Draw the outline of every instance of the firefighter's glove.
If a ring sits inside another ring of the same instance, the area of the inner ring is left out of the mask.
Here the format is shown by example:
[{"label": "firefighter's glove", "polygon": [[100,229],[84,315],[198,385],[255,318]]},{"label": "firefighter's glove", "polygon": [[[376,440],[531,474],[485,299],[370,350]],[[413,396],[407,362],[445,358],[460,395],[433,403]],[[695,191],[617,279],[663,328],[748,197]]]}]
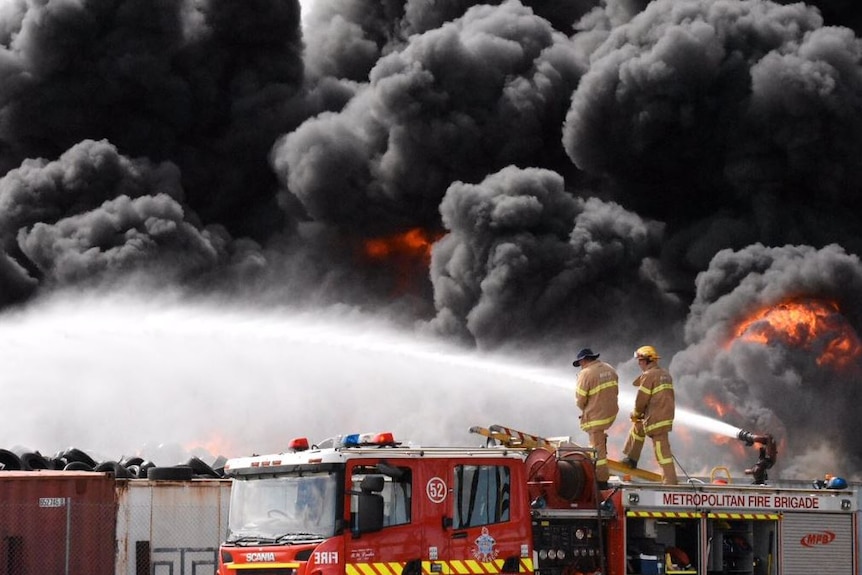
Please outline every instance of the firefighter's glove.
[{"label": "firefighter's glove", "polygon": [[637,422],[643,420],[644,416],[636,411],[632,411],[630,415],[630,418],[632,422]]}]

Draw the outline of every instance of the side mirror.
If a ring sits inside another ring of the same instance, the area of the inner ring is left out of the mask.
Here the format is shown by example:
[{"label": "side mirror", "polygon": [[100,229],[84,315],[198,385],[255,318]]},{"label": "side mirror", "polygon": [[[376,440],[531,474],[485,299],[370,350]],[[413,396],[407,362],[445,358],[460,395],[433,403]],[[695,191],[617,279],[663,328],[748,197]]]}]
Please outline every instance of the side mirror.
[{"label": "side mirror", "polygon": [[384,520],[384,501],[381,494],[363,492],[358,495],[358,505],[354,535],[378,531],[383,528]]}]

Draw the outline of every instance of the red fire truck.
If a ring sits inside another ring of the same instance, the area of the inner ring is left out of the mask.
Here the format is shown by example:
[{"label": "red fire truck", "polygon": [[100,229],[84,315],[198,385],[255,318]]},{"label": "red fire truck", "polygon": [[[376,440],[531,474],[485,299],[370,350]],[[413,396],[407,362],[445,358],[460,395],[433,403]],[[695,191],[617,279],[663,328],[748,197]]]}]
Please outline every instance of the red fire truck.
[{"label": "red fire truck", "polygon": [[310,446],[305,438],[292,441],[289,452],[232,459],[225,466],[225,473],[233,479],[227,538],[221,547],[218,575],[479,575],[533,572],[540,575],[626,574],[843,575],[859,575],[859,498],[857,486],[834,485],[735,480],[730,477],[695,479],[673,486],[660,485],[653,474],[612,465],[622,475],[612,477],[608,490],[599,490],[594,471],[594,452],[561,439],[545,439],[498,426],[471,429],[486,437],[486,446],[469,448],[401,446],[390,433],[345,436]]}]

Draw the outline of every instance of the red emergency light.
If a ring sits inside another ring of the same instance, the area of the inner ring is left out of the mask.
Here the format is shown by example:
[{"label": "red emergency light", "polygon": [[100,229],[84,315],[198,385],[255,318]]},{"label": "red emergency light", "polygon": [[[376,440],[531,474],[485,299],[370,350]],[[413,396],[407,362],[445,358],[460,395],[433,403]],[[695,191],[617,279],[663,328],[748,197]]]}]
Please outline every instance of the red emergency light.
[{"label": "red emergency light", "polygon": [[309,448],[309,443],[307,437],[301,437],[290,440],[288,448],[296,452],[308,450]]}]

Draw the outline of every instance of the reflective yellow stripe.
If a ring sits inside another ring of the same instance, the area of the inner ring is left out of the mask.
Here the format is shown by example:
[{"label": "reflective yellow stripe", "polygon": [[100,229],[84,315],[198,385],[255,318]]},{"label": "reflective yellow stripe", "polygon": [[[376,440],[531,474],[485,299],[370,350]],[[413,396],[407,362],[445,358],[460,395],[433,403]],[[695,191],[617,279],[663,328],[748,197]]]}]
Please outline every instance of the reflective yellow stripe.
[{"label": "reflective yellow stripe", "polygon": [[640,390],[641,391],[648,395],[654,395],[663,391],[669,391],[667,390],[673,391],[673,383],[665,383],[657,386],[651,389],[641,387]]},{"label": "reflective yellow stripe", "polygon": [[601,384],[590,390],[590,391],[586,394],[590,396],[595,395],[606,389],[618,387],[618,381],[611,381],[607,382]]},{"label": "reflective yellow stripe", "polygon": [[582,425],[582,429],[587,430],[597,426],[606,425],[611,423],[615,420],[616,416],[615,415],[608,418],[603,419],[599,420],[595,420]]},{"label": "reflective yellow stripe", "polygon": [[[484,563],[473,560],[427,561],[422,561],[422,572],[427,575],[492,575],[501,573],[505,560],[497,559],[490,562]],[[346,575],[400,575],[403,571],[405,564],[397,562],[379,563],[348,563],[345,567]],[[528,574],[534,572],[532,558],[520,558],[519,572]],[[271,567],[275,564],[257,564],[245,566],[240,565],[235,568],[252,568]],[[294,568],[300,564],[292,564]],[[287,564],[279,564],[283,566]]]},{"label": "reflective yellow stripe", "polygon": [[673,459],[664,456],[662,452],[660,443],[656,443],[655,451],[657,459],[659,464],[662,465],[673,463]]},{"label": "reflective yellow stripe", "polygon": [[396,563],[375,563],[374,566],[377,571],[380,575],[398,575],[402,572],[403,568],[400,564]]},{"label": "reflective yellow stripe", "polygon": [[648,518],[699,518],[702,514],[698,512],[668,512],[646,511],[636,511],[630,510],[626,512],[627,517]]},{"label": "reflective yellow stripe", "polygon": [[707,514],[707,518],[740,520],[744,519],[751,520],[776,520],[780,519],[781,515],[776,513],[743,513],[721,512],[711,512]]},{"label": "reflective yellow stripe", "polygon": [[645,431],[650,432],[655,430],[661,427],[664,427],[672,425],[672,420],[664,420],[655,423],[651,423],[649,426],[645,426]]},{"label": "reflective yellow stripe", "polygon": [[463,574],[464,575],[472,573],[472,572],[463,562],[459,561],[450,561],[451,573]]},{"label": "reflective yellow stripe", "polygon": [[363,575],[377,575],[376,564],[361,563],[356,565]]}]

